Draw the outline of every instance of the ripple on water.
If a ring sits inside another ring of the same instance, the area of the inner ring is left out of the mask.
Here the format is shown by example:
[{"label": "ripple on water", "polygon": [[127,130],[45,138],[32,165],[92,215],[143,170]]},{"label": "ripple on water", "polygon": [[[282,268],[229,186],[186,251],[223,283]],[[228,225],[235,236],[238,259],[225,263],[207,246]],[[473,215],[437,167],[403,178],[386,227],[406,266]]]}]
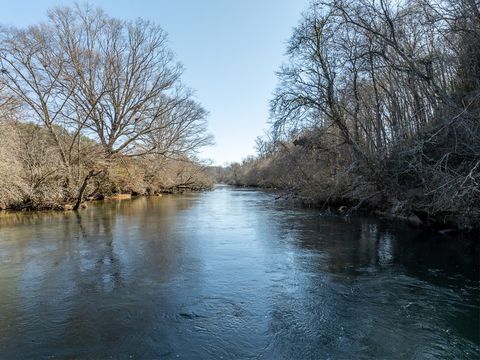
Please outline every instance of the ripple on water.
[{"label": "ripple on water", "polygon": [[10,216],[8,220],[0,218],[0,358],[13,359],[61,358],[214,359],[313,359],[480,358],[479,311],[480,306],[478,245],[462,238],[452,239],[422,234],[417,230],[365,217],[338,217],[311,210],[293,209],[274,201],[274,195],[262,192],[220,187],[212,192],[92,204],[89,208],[75,214],[41,213]]}]

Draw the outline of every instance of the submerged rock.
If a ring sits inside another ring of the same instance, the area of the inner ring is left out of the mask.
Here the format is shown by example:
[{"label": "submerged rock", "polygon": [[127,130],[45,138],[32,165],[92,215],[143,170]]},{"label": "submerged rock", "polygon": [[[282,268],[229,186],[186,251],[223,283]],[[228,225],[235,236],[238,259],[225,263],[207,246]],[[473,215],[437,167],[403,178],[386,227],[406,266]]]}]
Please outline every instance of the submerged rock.
[{"label": "submerged rock", "polygon": [[420,226],[424,224],[422,220],[416,215],[412,215],[407,218],[407,219],[409,223],[416,226]]}]

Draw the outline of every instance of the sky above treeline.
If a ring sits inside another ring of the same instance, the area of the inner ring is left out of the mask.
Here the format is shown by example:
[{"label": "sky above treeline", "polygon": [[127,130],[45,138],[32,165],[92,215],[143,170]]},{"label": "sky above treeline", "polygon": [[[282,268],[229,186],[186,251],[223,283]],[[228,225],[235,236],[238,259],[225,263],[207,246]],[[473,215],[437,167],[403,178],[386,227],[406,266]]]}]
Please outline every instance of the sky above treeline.
[{"label": "sky above treeline", "polygon": [[[285,59],[284,55],[287,41],[302,12],[308,6],[308,0],[139,0],[135,1],[119,0],[96,0],[88,2],[102,8],[111,16],[122,19],[144,18],[161,25],[169,34],[170,47],[185,67],[184,82],[195,90],[197,99],[209,112],[209,130],[215,137],[215,145],[204,150],[199,157],[211,159],[215,165],[222,165],[228,162],[241,161],[244,157],[255,154],[254,139],[268,129],[268,103],[276,84],[275,72]],[[47,9],[61,5],[72,5],[75,1],[43,0],[0,0],[0,21],[1,25],[25,26],[45,20]]]}]

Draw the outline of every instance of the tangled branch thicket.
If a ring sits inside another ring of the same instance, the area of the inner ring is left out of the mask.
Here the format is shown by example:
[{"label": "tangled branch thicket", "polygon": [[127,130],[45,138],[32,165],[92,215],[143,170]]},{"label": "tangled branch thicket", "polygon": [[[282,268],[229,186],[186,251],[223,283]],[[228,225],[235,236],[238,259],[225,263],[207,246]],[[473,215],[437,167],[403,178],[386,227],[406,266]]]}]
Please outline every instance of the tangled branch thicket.
[{"label": "tangled branch thicket", "polygon": [[0,208],[60,208],[69,203],[78,208],[83,200],[121,192],[146,194],[179,188],[198,189],[210,187],[212,182],[195,158],[197,150],[211,142],[211,138],[206,132],[206,111],[194,100],[191,90],[181,83],[182,66],[177,63],[168,47],[166,34],[159,26],[144,20],[128,22],[109,17],[102,10],[85,5],[81,6],[56,8],[49,11],[47,21],[24,29],[0,27]]},{"label": "tangled branch thicket", "polygon": [[403,1],[383,0],[313,1],[294,31],[287,48],[288,60],[278,72],[279,83],[271,103],[272,127],[267,136],[258,141],[258,156],[230,166],[227,181],[241,185],[271,186],[284,189],[322,204],[347,204],[354,208],[369,208],[406,216],[414,214],[424,220],[454,224],[462,228],[478,227],[480,223],[480,11],[476,0],[411,0]]}]

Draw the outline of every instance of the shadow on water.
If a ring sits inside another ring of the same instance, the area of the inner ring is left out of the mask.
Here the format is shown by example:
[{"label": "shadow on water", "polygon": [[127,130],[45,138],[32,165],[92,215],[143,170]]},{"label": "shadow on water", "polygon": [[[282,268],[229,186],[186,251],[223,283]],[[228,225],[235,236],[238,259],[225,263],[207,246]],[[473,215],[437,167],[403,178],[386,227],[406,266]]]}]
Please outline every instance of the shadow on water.
[{"label": "shadow on water", "polygon": [[214,192],[94,203],[85,211],[64,213],[11,213],[0,216],[0,355],[8,359],[49,358],[199,358],[307,359],[322,358],[476,358],[480,357],[479,276],[478,242],[426,234],[399,224],[382,222],[372,218],[328,216],[315,211],[286,208],[277,204],[270,193],[219,186]]},{"label": "shadow on water", "polygon": [[[350,358],[353,354],[364,354],[364,358],[436,358],[440,357],[475,358],[478,354],[480,314],[479,267],[479,253],[478,242],[470,238],[452,237],[428,233],[399,224],[363,217],[345,217],[321,215],[316,212],[304,211],[302,217],[295,212],[282,225],[284,236],[294,239],[298,263],[307,276],[291,286],[312,282],[309,286],[316,293],[321,287],[322,305],[308,301],[302,304],[299,311],[295,305],[308,297],[292,298],[292,304],[285,306],[284,301],[276,313],[273,332],[285,333],[287,337],[280,337],[273,348],[280,349],[278,356],[288,354],[292,357],[311,356],[320,348],[324,348],[323,356],[334,358]],[[296,347],[285,346],[293,331],[301,340]],[[310,321],[318,324],[312,332],[302,326]],[[285,313],[285,308],[289,309],[288,317]],[[309,320],[304,319],[307,312]],[[342,303],[341,311],[337,310]]]}]

